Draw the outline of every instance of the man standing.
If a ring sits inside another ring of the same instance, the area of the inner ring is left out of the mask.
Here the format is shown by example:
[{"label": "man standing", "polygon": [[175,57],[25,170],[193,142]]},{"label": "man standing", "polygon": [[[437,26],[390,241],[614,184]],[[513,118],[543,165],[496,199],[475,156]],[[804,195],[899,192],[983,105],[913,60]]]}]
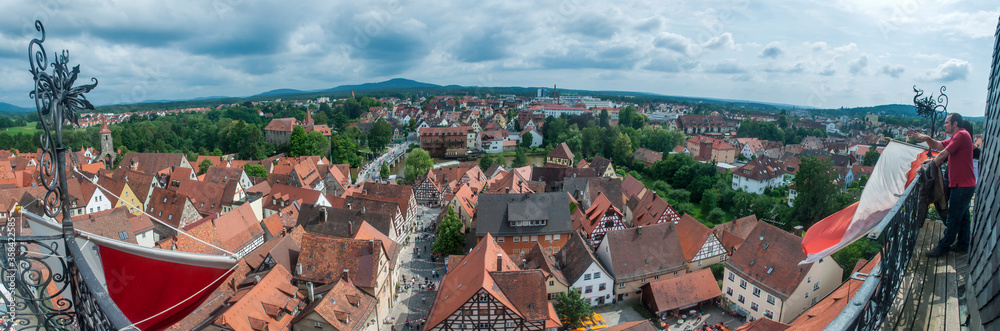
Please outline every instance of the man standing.
[{"label": "man standing", "polygon": [[934,257],[941,256],[950,251],[964,253],[968,251],[970,242],[970,205],[976,182],[973,166],[973,143],[970,132],[962,128],[964,122],[960,114],[952,113],[947,116],[944,123],[944,128],[950,138],[943,141],[937,141],[924,134],[917,134],[913,135],[918,141],[927,142],[929,147],[942,150],[932,161],[940,165],[947,160],[948,164],[948,171],[949,203],[947,215],[945,219],[946,228],[942,238],[934,249],[926,252],[927,256]]}]

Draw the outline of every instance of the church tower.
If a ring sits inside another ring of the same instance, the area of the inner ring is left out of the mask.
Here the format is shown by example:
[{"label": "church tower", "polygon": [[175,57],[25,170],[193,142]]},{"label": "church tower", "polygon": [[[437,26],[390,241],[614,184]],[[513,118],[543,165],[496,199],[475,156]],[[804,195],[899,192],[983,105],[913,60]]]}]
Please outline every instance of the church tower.
[{"label": "church tower", "polygon": [[112,133],[108,126],[106,119],[103,114],[101,117],[102,127],[99,133],[100,137],[100,154],[97,158],[98,162],[104,162],[106,168],[110,169],[114,164],[116,158],[116,154],[114,150],[112,138]]}]

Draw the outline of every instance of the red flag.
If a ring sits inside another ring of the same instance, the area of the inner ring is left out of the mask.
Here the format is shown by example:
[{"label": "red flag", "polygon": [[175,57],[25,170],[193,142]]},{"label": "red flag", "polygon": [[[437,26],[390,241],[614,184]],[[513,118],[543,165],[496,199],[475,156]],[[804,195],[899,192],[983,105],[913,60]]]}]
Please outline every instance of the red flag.
[{"label": "red flag", "polygon": [[127,318],[143,330],[158,330],[165,329],[184,318],[195,309],[232,273],[233,269],[223,266],[202,266],[164,260],[154,256],[134,254],[99,244],[102,263],[109,294]]}]

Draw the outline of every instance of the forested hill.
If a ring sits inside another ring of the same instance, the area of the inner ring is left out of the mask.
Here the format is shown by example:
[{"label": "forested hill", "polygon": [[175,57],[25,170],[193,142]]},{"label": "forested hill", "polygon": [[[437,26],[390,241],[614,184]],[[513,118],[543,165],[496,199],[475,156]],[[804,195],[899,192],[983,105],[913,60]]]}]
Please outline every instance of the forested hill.
[{"label": "forested hill", "polygon": [[890,116],[907,118],[912,117],[918,117],[916,113],[913,105],[891,104],[887,105],[882,105],[865,107],[830,109],[820,109],[810,110],[810,114],[827,117],[837,117],[845,115],[849,117],[855,117],[862,118],[866,115],[873,114],[883,116]]}]

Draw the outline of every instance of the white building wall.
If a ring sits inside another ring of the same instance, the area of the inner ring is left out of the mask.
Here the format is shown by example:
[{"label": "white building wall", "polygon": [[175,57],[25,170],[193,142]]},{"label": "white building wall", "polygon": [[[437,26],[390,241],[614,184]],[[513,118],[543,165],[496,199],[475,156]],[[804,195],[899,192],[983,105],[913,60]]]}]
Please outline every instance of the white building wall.
[{"label": "white building wall", "polygon": [[86,213],[90,213],[112,209],[112,206],[110,201],[100,189],[97,189],[91,198],[86,207]]},{"label": "white building wall", "polygon": [[[598,298],[604,297],[604,304],[610,303],[613,296],[614,279],[597,263],[592,263],[585,272],[572,286],[580,291],[581,297],[588,301],[592,307],[598,306]],[[591,286],[591,292],[586,294],[586,287]],[[602,283],[604,286],[604,290],[600,290]]]}]

